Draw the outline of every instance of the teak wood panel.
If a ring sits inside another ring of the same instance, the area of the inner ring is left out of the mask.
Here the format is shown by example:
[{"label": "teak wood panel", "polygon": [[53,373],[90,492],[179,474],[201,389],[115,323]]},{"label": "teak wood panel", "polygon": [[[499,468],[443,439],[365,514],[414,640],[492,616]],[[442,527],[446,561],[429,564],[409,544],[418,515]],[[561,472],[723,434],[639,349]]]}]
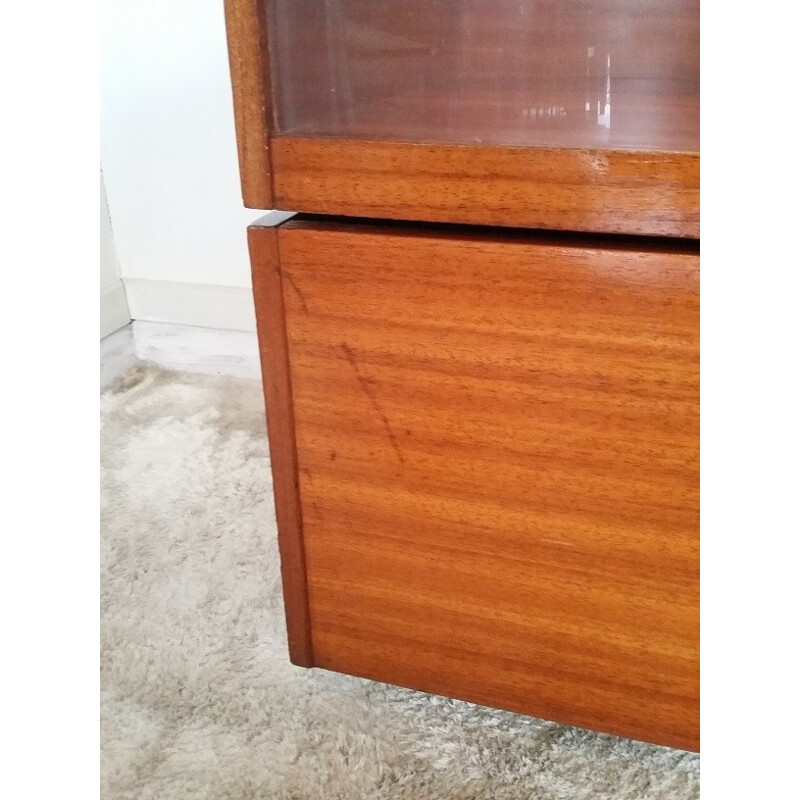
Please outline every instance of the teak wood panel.
[{"label": "teak wood panel", "polygon": [[689,153],[648,153],[632,151],[592,151],[572,149],[363,141],[279,136],[272,139],[275,202],[278,207],[312,213],[610,233],[699,238],[699,155]]},{"label": "teak wood panel", "polygon": [[637,250],[632,246],[382,229],[338,229],[330,224],[290,222],[278,231],[293,403],[313,664],[326,668],[690,750],[698,747],[698,639],[699,372],[698,253],[690,248]]}]

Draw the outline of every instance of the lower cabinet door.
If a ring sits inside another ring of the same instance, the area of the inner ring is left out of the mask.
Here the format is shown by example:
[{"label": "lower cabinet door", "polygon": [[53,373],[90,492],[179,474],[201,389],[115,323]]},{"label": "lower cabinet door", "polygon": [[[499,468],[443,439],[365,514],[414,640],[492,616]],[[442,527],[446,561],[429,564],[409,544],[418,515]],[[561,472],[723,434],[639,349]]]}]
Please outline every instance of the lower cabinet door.
[{"label": "lower cabinet door", "polygon": [[250,228],[254,283],[264,369],[290,645],[294,661],[571,724],[687,749],[699,748],[699,255],[696,243],[569,238],[458,227],[335,223],[302,216],[275,229]]}]

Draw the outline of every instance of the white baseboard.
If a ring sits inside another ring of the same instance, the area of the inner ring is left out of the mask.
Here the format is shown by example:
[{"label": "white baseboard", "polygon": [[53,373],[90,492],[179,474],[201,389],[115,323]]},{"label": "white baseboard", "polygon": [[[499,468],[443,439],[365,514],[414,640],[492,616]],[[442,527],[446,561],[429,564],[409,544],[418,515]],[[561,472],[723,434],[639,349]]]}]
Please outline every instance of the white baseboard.
[{"label": "white baseboard", "polygon": [[216,328],[228,331],[240,331],[255,332],[255,316],[252,290],[248,287],[235,287],[193,283],[164,281],[134,278],[125,278],[124,282],[132,320],[183,325],[204,328]]},{"label": "white baseboard", "polygon": [[120,329],[129,323],[131,318],[126,297],[125,289],[121,280],[117,284],[102,292],[100,296],[100,335],[101,339]]}]

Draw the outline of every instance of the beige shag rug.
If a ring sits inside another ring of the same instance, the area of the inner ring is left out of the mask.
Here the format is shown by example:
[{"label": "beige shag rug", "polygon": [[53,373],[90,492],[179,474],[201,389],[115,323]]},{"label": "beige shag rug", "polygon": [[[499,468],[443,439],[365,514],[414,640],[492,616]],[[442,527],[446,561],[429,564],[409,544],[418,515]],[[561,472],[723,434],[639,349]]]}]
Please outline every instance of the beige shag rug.
[{"label": "beige shag rug", "polygon": [[257,382],[172,373],[140,364],[102,396],[102,681],[102,800],[390,800],[557,800],[686,800],[699,797],[699,758],[693,754],[646,745],[315,669],[295,668],[287,659],[262,398]]}]

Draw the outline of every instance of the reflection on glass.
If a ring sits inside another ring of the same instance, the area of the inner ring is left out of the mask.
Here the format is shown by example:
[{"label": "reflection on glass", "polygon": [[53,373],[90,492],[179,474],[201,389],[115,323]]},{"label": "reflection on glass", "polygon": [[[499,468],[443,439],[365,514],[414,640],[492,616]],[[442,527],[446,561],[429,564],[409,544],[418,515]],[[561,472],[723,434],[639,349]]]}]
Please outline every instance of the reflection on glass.
[{"label": "reflection on glass", "polygon": [[[558,146],[696,150],[699,137],[699,0],[270,0],[269,8],[270,52],[278,132],[295,135]],[[612,85],[614,96],[614,123],[611,117]]]}]

